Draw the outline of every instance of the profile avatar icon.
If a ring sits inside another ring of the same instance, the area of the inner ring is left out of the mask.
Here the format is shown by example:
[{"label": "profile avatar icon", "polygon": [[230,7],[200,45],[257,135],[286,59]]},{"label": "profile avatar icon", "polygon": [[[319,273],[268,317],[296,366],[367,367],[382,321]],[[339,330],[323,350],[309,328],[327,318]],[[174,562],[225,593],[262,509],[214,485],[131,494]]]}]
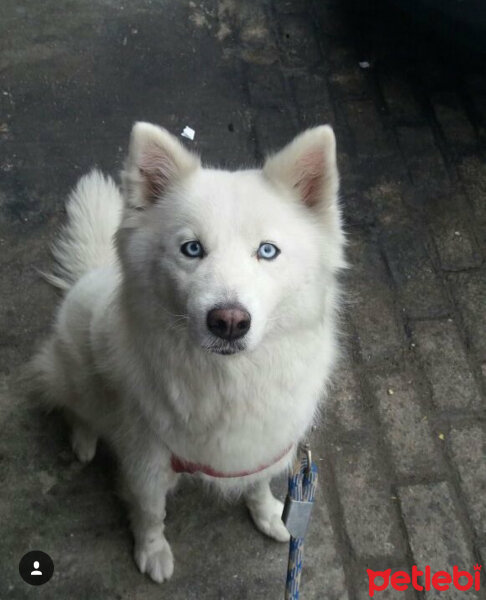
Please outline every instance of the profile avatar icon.
[{"label": "profile avatar icon", "polygon": [[33,586],[40,586],[47,583],[52,577],[54,573],[54,564],[50,556],[45,552],[38,550],[32,550],[34,551],[27,552],[21,559],[19,563],[19,573],[24,582]]}]

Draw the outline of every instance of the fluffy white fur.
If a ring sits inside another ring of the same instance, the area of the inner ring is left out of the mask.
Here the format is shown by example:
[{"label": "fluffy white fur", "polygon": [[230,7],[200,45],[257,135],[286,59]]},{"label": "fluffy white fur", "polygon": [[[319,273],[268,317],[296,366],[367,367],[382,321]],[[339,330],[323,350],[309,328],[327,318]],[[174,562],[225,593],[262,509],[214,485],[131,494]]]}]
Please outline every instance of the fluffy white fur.
[{"label": "fluffy white fur", "polygon": [[[273,465],[255,475],[224,479],[201,476],[223,491],[243,493],[257,528],[281,542],[289,538],[281,519],[282,505],[271,493],[268,481],[291,464],[296,447],[315,419],[336,355],[337,271],[344,266],[343,241],[337,197],[338,187],[334,133],[327,125],[308,130],[265,163],[263,169],[232,172],[202,168],[200,161],[164,129],[140,122],[133,127],[121,194],[112,180],[94,171],[80,180],[67,202],[68,221],[53,249],[57,264],[49,280],[67,292],[59,310],[53,333],[33,362],[49,403],[63,408],[72,428],[72,446],[79,459],[87,462],[94,456],[98,437],[106,439],[118,457],[135,540],[135,559],[140,569],[158,583],[172,576],[173,556],[164,534],[165,496],[179,478],[170,467],[170,453],[226,473],[249,471],[273,462],[290,444],[293,448]],[[249,332],[235,344],[218,338],[206,327],[207,312],[214,307],[237,302],[252,315]],[[189,258],[181,252],[181,244],[198,239],[206,250],[203,258]],[[257,252],[262,241],[274,243],[282,253],[272,261],[259,258]]]}]

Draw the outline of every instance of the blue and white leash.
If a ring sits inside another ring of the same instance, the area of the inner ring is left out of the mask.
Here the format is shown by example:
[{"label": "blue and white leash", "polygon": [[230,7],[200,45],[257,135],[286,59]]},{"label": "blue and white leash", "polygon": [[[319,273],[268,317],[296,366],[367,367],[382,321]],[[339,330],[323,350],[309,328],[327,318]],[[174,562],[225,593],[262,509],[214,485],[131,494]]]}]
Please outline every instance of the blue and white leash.
[{"label": "blue and white leash", "polygon": [[296,461],[293,471],[289,479],[289,487],[282,518],[291,536],[290,542],[288,566],[285,596],[285,600],[298,600],[303,562],[304,539],[310,519],[317,486],[318,475],[317,466],[312,461],[310,448],[308,444],[300,446],[301,458]]}]

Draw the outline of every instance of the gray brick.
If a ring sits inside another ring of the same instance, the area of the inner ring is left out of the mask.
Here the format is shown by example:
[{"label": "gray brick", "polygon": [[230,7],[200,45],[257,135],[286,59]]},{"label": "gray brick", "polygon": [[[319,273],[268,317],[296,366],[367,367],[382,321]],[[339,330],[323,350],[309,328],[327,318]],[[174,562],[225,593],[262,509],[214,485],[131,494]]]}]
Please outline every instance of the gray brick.
[{"label": "gray brick", "polygon": [[433,198],[429,198],[426,207],[426,214],[431,227],[439,256],[442,269],[449,271],[458,271],[478,267],[482,262],[471,226],[472,221],[469,207],[462,195],[455,193],[446,194],[442,193]]},{"label": "gray brick", "polygon": [[285,145],[290,142],[299,131],[298,127],[292,113],[285,107],[271,108],[259,109],[255,117],[255,129],[260,151],[264,154],[281,149]]},{"label": "gray brick", "polygon": [[380,241],[384,249],[388,264],[400,296],[400,304],[410,318],[438,317],[448,314],[450,309],[445,290],[437,275],[423,240],[427,235],[424,227],[411,220],[402,196],[402,185],[400,181],[384,179],[370,189],[365,196],[372,199],[380,227]]},{"label": "gray brick", "polygon": [[475,70],[471,70],[471,72],[464,73],[464,82],[467,90],[472,94],[481,98],[479,99],[486,98],[486,81],[484,77],[484,74],[481,69],[480,71]]},{"label": "gray brick", "polygon": [[381,87],[388,109],[396,123],[403,124],[416,124],[424,121],[424,117],[422,113],[421,108],[416,100],[409,83],[404,79],[402,74],[392,73],[387,72],[379,76]]},{"label": "gray brick", "polygon": [[351,172],[357,173],[356,172],[355,156],[351,157],[351,153],[355,154],[353,136],[346,119],[344,112],[344,107],[341,102],[335,102],[334,105],[335,120],[333,123],[335,134],[338,141],[338,160],[343,161],[343,154]]},{"label": "gray brick", "polygon": [[326,420],[333,424],[333,431],[335,426],[347,432],[351,432],[359,430],[368,424],[369,416],[369,409],[363,396],[354,373],[349,363],[341,366],[333,379],[334,382],[329,394],[326,407]]},{"label": "gray brick", "polygon": [[383,467],[375,449],[368,443],[357,441],[351,445],[337,446],[334,458],[336,479],[344,516],[344,522],[352,547],[358,558],[374,556],[403,556],[405,548],[391,496],[391,492],[383,473]]},{"label": "gray brick", "polygon": [[364,184],[364,178],[363,174],[358,172],[356,168],[356,160],[350,156],[350,147],[349,138],[343,141],[338,135],[338,130],[342,128],[342,123],[340,123],[335,130],[336,137],[338,141],[338,148],[337,155],[338,165],[341,181],[340,183],[341,187],[340,191],[342,195],[363,193],[362,188]]},{"label": "gray brick", "polygon": [[486,427],[480,424],[459,429],[453,428],[450,433],[450,441],[452,457],[460,476],[460,484],[466,499],[471,520],[476,531],[477,535],[486,535],[486,464],[485,460],[486,452]]},{"label": "gray brick", "polygon": [[[29,256],[30,262],[22,261],[15,243],[9,244],[10,256],[10,261],[0,259],[0,268],[2,272],[2,298],[0,304],[0,331],[2,331],[2,350],[11,349],[12,353],[9,357],[0,355],[0,372],[5,372],[26,358],[26,347],[22,348],[21,340],[29,340],[29,347],[32,352],[32,342],[47,334],[52,320],[52,311],[56,301],[56,295],[54,289],[43,281],[35,269],[45,266],[48,262],[44,245],[47,241],[35,237],[26,242],[22,252],[32,252]],[[35,318],[27,318],[28,314],[35,315]]]},{"label": "gray brick", "polygon": [[[346,589],[343,565],[326,500],[329,490],[329,483],[325,476],[326,469],[320,467],[328,457],[327,446],[328,442],[327,429],[327,422],[324,421],[311,433],[310,437],[313,459],[320,469],[316,499],[305,545],[305,567],[303,583],[303,593],[310,598],[320,598],[323,588],[332,600],[347,600],[348,596]],[[282,490],[286,488],[286,480],[284,479]]]},{"label": "gray brick", "polygon": [[484,143],[486,135],[485,123],[486,125],[486,92],[482,92],[476,93],[472,100],[472,104],[474,108],[474,111],[478,118],[479,123],[478,132],[481,141],[483,145]]},{"label": "gray brick", "polygon": [[404,227],[393,231],[387,231],[380,237],[394,281],[395,281],[400,298],[400,304],[410,318],[427,318],[444,316],[449,314],[451,309],[443,284],[438,277],[422,239],[416,235],[416,229]]},{"label": "gray brick", "polygon": [[477,140],[474,129],[465,112],[457,93],[453,92],[442,92],[437,94],[433,94],[431,99],[436,115],[449,146],[449,150],[456,156],[462,153],[473,150],[477,147]]},{"label": "gray brick", "polygon": [[334,116],[328,89],[324,76],[319,74],[309,74],[305,73],[294,76],[291,80],[292,85],[299,110],[299,115],[304,127],[309,127],[321,124],[329,123],[333,124]]},{"label": "gray brick", "polygon": [[[454,565],[466,570],[471,571],[476,561],[472,553],[470,543],[457,515],[455,503],[448,484],[443,482],[440,483],[403,487],[399,489],[402,511],[415,563],[421,570],[427,565],[431,566],[431,571],[446,570],[451,572]],[[443,600],[457,600],[461,598],[470,599],[479,597],[473,590],[459,592],[454,588],[447,591],[440,591],[432,589],[424,594],[429,598],[439,598]]]},{"label": "gray brick", "polygon": [[355,98],[370,98],[372,94],[366,70],[360,68],[358,59],[354,48],[350,48],[349,44],[341,44],[338,42],[333,42],[326,50],[326,57],[329,62],[331,67],[331,71],[329,75],[329,82],[332,90],[337,97],[341,100],[347,100]]},{"label": "gray brick", "polygon": [[[339,39],[350,35],[350,26],[349,19],[342,9],[342,6],[335,7],[323,2],[317,2],[312,6],[316,14],[319,24],[320,31],[327,37]],[[332,43],[336,41],[332,39]]]},{"label": "gray brick", "polygon": [[392,457],[397,473],[400,477],[415,476],[432,476],[444,472],[444,464],[428,422],[427,416],[421,402],[421,393],[412,373],[402,372],[394,374],[376,375],[370,379],[377,399],[379,412],[386,438],[391,448]]},{"label": "gray brick", "polygon": [[458,305],[465,323],[468,336],[479,355],[482,361],[486,360],[486,337],[484,333],[486,330],[486,311],[484,310],[486,294],[486,273],[482,271],[471,273],[450,274],[448,278],[454,298]]},{"label": "gray brick", "polygon": [[442,157],[435,143],[431,130],[427,127],[407,127],[403,126],[397,128],[399,141],[409,172],[414,184],[422,187],[427,190],[442,190],[450,188],[449,176]]},{"label": "gray brick", "polygon": [[281,30],[280,42],[283,51],[285,64],[290,67],[302,67],[309,68],[310,65],[319,63],[322,59],[319,47],[316,38],[314,25],[311,19],[306,15],[284,15],[279,19]]},{"label": "gray brick", "polygon": [[340,195],[341,205],[346,228],[357,226],[358,227],[366,227],[375,223],[375,216],[371,200],[360,192],[348,191],[349,181],[342,180],[342,186],[344,186]]},{"label": "gray brick", "polygon": [[282,103],[282,99],[285,95],[285,90],[283,78],[281,71],[276,65],[260,65],[248,64],[246,72],[249,92],[252,105],[258,107],[269,107],[276,108],[280,107]]},{"label": "gray brick", "polygon": [[[317,494],[315,505],[313,509],[312,518],[306,538],[305,547],[305,562],[304,573],[302,577],[302,593],[310,598],[320,598],[322,590],[326,589],[326,598],[333,600],[346,600],[348,596],[346,589],[343,566],[336,546],[336,542],[329,515],[322,491]],[[321,489],[327,484],[322,477],[319,484]]]},{"label": "gray brick", "polygon": [[361,157],[365,157],[376,158],[391,155],[394,149],[393,149],[390,137],[384,129],[382,121],[372,100],[347,100],[344,105],[344,109],[349,127],[354,136],[355,147],[357,154]]},{"label": "gray brick", "polygon": [[193,123],[196,130],[197,151],[201,153],[205,164],[217,165],[221,168],[234,169],[243,164],[254,164],[255,156],[255,140],[251,138],[251,118],[249,110],[245,107],[241,109],[234,107],[230,110],[221,110],[212,112],[206,116],[200,127]]},{"label": "gray brick", "polygon": [[277,12],[283,14],[293,14],[298,13],[305,12],[309,10],[309,2],[306,0],[280,0],[274,3],[274,7]]},{"label": "gray brick", "polygon": [[[359,163],[361,165],[360,174],[363,178],[365,183],[365,191],[376,185],[379,185],[385,182],[392,183],[402,192],[411,187],[409,175],[401,154],[398,150],[395,139],[393,139],[393,154],[381,157],[379,160],[370,161],[364,160]],[[387,131],[387,135],[391,134]]]},{"label": "gray brick", "polygon": [[[358,340],[364,360],[373,361],[389,358],[397,353],[400,349],[403,341],[402,334],[398,325],[393,296],[390,289],[388,277],[385,266],[376,244],[362,236],[356,236],[351,239],[351,243],[348,249],[348,256],[352,266],[351,277],[348,287],[351,305],[349,311],[351,319],[358,333]],[[372,287],[369,282],[374,282]]]},{"label": "gray brick", "polygon": [[[209,24],[209,30],[216,24],[218,29],[209,37],[223,43],[223,55],[226,60],[232,62],[231,70],[235,70],[234,58],[242,58],[247,64],[272,65],[278,61],[278,49],[272,30],[274,25],[270,21],[267,7],[257,2],[235,4],[231,2],[222,2],[216,7],[203,9],[202,16],[203,20],[207,18],[212,11],[217,12],[217,21]],[[219,53],[215,48],[206,59],[214,65]],[[194,50],[202,48],[193,45]],[[196,14],[202,15],[196,8]],[[193,57],[197,60],[197,53]]]},{"label": "gray brick", "polygon": [[396,176],[386,176],[377,178],[369,188],[365,191],[365,196],[371,200],[376,213],[377,219],[382,229],[387,231],[404,223],[411,224],[407,208],[403,201],[402,192],[403,183]]},{"label": "gray brick", "polygon": [[486,165],[483,160],[476,156],[466,158],[459,164],[459,173],[466,193],[472,205],[476,227],[476,232],[484,255],[486,254],[486,204],[485,200],[486,196]]},{"label": "gray brick", "polygon": [[481,401],[477,386],[468,364],[465,351],[454,322],[449,321],[428,321],[414,323],[412,328],[414,340],[427,377],[432,387],[434,404],[441,410],[457,409],[462,411],[481,408]]},{"label": "gray brick", "polygon": [[9,414],[17,403],[15,400],[13,401],[14,396],[10,389],[12,384],[12,375],[10,371],[6,372],[0,372],[0,433],[3,427],[3,426],[6,421]]}]

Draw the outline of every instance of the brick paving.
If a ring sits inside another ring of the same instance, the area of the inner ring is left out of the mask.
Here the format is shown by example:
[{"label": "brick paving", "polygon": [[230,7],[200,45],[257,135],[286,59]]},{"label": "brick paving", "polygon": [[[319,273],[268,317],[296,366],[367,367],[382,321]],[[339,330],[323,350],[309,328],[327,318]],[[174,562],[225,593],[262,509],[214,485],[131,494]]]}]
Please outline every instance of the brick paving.
[{"label": "brick paving", "polygon": [[[368,598],[366,568],[409,571],[415,565],[450,570],[454,564],[471,572],[474,562],[486,562],[486,264],[486,78],[483,61],[448,44],[444,47],[384,3],[351,6],[343,0],[164,1],[119,4],[100,0],[84,2],[4,2],[0,34],[0,231],[2,282],[0,368],[0,477],[1,557],[7,568],[0,580],[0,599],[22,599],[36,595],[17,578],[17,558],[35,546],[52,554],[58,567],[53,582],[43,589],[45,598],[281,599],[287,551],[255,533],[242,506],[218,504],[190,483],[169,504],[168,534],[176,557],[175,578],[161,590],[138,575],[130,559],[130,541],[123,509],[113,493],[114,468],[105,451],[86,469],[74,463],[60,419],[42,415],[24,399],[14,381],[19,368],[48,329],[56,297],[35,273],[48,265],[47,243],[62,220],[63,198],[78,176],[95,164],[115,175],[120,167],[131,123],[138,118],[161,123],[176,133],[188,124],[196,129],[195,145],[209,162],[231,167],[254,164],[306,126],[329,121],[336,131],[342,180],[342,201],[352,267],[344,278],[347,294],[342,330],[346,351],[321,424],[312,436],[320,467],[321,488],[308,542],[303,598],[338,600]],[[486,598],[486,582],[480,592],[379,591],[375,598]]]}]

